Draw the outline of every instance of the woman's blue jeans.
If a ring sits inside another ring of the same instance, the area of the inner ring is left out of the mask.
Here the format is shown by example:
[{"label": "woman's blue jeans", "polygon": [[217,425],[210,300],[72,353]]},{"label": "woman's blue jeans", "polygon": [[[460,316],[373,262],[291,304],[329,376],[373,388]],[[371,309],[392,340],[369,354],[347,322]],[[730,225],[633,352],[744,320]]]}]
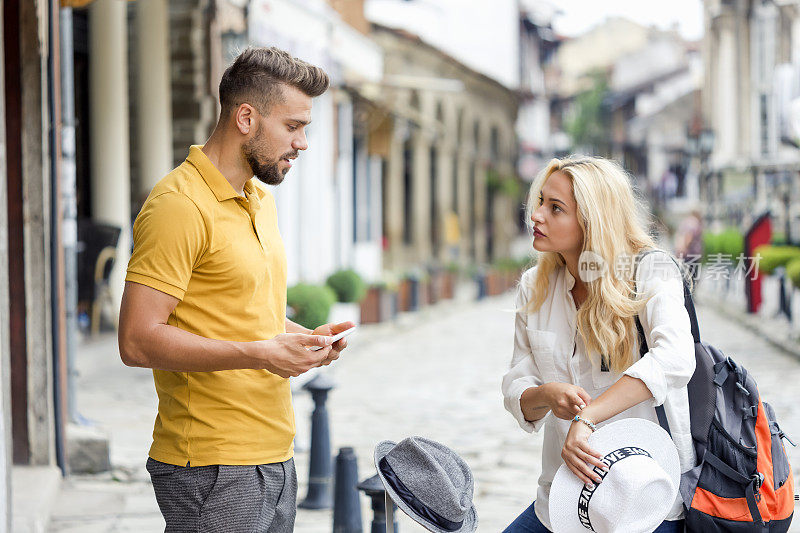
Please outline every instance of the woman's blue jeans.
[{"label": "woman's blue jeans", "polygon": [[[551,533],[540,521],[536,515],[534,509],[534,504],[531,504],[528,508],[511,523],[502,533]],[[653,533],[682,533],[684,530],[684,520],[676,521],[664,521]]]}]

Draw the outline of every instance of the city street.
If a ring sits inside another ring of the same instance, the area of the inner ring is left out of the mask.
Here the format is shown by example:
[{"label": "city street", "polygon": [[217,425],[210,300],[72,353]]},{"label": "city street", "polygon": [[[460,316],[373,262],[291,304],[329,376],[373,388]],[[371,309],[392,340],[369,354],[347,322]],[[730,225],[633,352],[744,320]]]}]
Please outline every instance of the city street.
[{"label": "city street", "polygon": [[[334,454],[343,446],[353,446],[357,455],[360,480],[375,474],[371,456],[375,445],[383,439],[399,440],[410,435],[423,435],[451,446],[470,464],[476,480],[475,497],[482,532],[499,532],[534,499],[542,436],[525,434],[504,410],[498,384],[510,357],[513,325],[513,302],[510,294],[477,302],[447,302],[401,318],[397,323],[363,327],[353,338],[346,354],[329,369],[337,385],[328,401]],[[149,370],[124,368],[118,357],[114,338],[107,337],[87,345],[81,354],[78,398],[80,413],[110,433],[113,473],[94,476],[74,477],[65,481],[52,517],[50,532],[158,531],[164,529],[144,467],[155,410],[155,395]],[[757,379],[762,396],[774,406],[784,430],[796,441],[800,438],[800,407],[788,384],[800,382],[800,362],[705,306],[698,309],[703,337],[743,364]],[[294,396],[298,429],[297,458],[300,500],[306,493],[311,402],[308,395],[300,391]],[[300,533],[320,533],[332,530],[332,512],[299,510],[296,529]],[[796,480],[800,474],[800,449],[788,449]],[[400,519],[400,532],[425,531],[403,515]],[[362,496],[362,516],[367,532],[371,518],[367,498]],[[800,522],[790,530],[800,531]]]}]

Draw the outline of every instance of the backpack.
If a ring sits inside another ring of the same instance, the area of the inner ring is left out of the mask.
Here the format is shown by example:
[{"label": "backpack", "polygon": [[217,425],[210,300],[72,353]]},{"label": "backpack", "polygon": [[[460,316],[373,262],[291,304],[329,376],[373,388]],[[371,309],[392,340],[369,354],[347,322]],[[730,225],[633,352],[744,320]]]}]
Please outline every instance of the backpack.
[{"label": "backpack", "polygon": [[[691,433],[698,464],[681,476],[680,492],[684,503],[686,530],[690,532],[752,532],[775,533],[788,531],[792,519],[795,499],[792,471],[782,442],[784,438],[794,446],[780,428],[772,407],[761,400],[754,378],[741,366],[713,346],[700,340],[699,328],[691,293],[680,266],[670,254],[683,276],[684,304],[690,318],[695,348],[696,369],[688,385]],[[636,317],[642,357],[649,350],[640,320]],[[655,408],[660,425],[670,433],[663,405]],[[636,266],[643,256],[658,250],[650,250],[637,255]]]}]

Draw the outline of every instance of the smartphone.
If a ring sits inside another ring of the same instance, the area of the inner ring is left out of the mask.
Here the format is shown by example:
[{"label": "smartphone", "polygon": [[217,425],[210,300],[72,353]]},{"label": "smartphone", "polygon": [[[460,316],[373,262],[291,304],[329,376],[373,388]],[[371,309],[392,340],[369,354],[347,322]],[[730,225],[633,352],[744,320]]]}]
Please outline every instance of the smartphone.
[{"label": "smartphone", "polygon": [[[349,335],[355,331],[356,327],[355,325],[354,327],[350,328],[339,333],[333,336],[331,340],[331,344],[332,344],[341,339]],[[317,351],[323,348],[322,346],[314,346],[309,348],[312,351]]]}]

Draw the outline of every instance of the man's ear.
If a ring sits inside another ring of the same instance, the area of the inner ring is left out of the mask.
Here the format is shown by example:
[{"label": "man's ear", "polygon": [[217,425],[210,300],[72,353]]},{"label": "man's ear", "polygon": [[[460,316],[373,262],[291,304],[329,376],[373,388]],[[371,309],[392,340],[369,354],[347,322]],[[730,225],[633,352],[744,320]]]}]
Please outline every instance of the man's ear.
[{"label": "man's ear", "polygon": [[234,120],[236,128],[244,135],[249,135],[255,124],[255,110],[249,104],[243,103],[235,110]]}]

